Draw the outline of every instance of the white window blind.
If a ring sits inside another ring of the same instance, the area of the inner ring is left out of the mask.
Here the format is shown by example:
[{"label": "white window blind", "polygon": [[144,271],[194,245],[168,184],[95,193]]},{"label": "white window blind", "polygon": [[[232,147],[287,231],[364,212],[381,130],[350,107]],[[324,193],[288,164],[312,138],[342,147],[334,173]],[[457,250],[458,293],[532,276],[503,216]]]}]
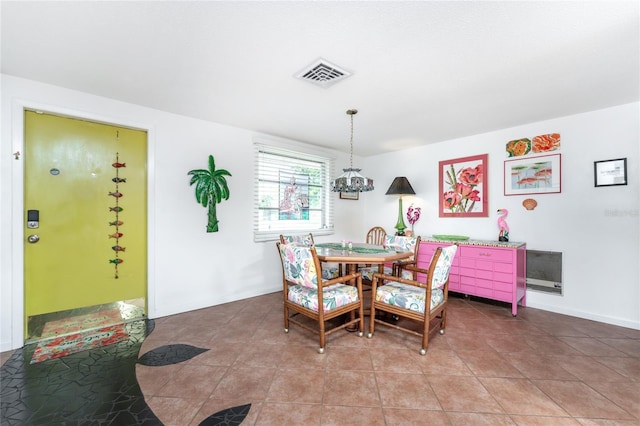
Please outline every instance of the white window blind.
[{"label": "white window blind", "polygon": [[280,234],[299,234],[311,232],[315,235],[325,235],[333,232],[333,205],[330,190],[329,174],[332,169],[332,162],[330,158],[280,147],[256,143],[255,147],[254,222],[254,241],[277,240]]}]

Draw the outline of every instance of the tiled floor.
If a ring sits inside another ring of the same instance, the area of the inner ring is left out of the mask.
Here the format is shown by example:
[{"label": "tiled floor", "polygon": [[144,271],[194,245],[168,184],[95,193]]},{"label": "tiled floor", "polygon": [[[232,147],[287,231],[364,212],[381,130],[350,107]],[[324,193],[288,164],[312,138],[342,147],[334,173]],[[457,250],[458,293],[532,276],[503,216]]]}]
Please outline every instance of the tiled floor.
[{"label": "tiled floor", "polygon": [[[317,337],[294,326],[288,334],[284,334],[280,293],[263,296],[155,320],[155,329],[138,345],[140,358],[169,345],[183,344],[208,350],[179,363],[146,365],[134,359],[134,370],[145,402],[156,417],[150,416],[147,424],[198,425],[213,414],[232,407],[251,405],[242,425],[600,425],[640,425],[640,331],[603,324],[529,308],[521,308],[515,319],[507,306],[451,296],[446,335],[432,335],[427,356],[418,355],[419,338],[380,326],[372,339],[341,331],[329,337],[325,354],[317,354]],[[27,376],[23,379],[31,387],[46,386],[48,378]],[[128,403],[140,405],[140,398],[131,398]],[[90,415],[85,414],[84,424],[92,424]],[[207,424],[235,424],[208,420]],[[2,353],[3,364],[10,354]],[[64,363],[71,365],[73,354]]]}]

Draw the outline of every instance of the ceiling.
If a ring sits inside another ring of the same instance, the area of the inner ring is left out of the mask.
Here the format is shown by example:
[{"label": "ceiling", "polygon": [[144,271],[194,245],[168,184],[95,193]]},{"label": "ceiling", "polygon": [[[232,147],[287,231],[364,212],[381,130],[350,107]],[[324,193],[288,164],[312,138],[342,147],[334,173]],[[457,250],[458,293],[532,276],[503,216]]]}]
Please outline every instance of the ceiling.
[{"label": "ceiling", "polygon": [[[161,110],[349,152],[349,116],[344,112],[353,107],[360,111],[354,118],[354,154],[368,156],[496,130],[542,120],[610,107],[640,100],[640,59],[639,6],[637,1],[497,1],[358,1],[354,2],[304,1],[264,2],[235,1],[15,2],[1,2],[1,72]],[[326,88],[295,78],[296,74],[320,58],[353,74]]]}]

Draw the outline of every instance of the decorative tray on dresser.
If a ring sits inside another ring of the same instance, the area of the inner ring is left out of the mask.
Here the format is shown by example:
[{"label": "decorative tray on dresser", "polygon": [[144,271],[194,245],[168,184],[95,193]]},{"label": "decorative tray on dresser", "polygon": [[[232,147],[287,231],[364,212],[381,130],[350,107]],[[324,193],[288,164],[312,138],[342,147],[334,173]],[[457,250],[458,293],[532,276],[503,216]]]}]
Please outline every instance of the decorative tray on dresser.
[{"label": "decorative tray on dresser", "polygon": [[476,240],[461,236],[450,236],[439,235],[432,237],[422,237],[418,254],[418,266],[427,268],[433,254],[437,248],[454,244],[459,246],[450,272],[449,281],[449,291],[510,303],[512,307],[512,315],[517,316],[517,305],[526,306],[526,243],[520,242],[503,242],[487,240]]}]

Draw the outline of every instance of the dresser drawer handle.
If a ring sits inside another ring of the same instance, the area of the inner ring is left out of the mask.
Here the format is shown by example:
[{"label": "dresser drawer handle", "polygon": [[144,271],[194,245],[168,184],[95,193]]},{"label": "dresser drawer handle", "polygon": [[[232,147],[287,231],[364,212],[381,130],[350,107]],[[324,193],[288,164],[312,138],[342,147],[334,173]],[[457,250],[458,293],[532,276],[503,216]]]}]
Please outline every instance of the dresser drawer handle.
[{"label": "dresser drawer handle", "polygon": [[480,252],[479,255],[482,256],[490,257],[491,255],[491,253],[488,253]]}]

